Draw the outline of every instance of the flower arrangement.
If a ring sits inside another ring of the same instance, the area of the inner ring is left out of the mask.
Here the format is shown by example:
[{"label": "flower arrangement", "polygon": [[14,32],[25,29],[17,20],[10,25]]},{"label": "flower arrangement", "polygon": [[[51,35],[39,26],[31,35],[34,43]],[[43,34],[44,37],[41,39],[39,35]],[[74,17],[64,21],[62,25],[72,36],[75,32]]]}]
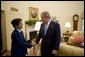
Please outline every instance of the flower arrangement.
[{"label": "flower arrangement", "polygon": [[37,21],[40,21],[38,20],[28,20],[30,21],[25,21],[25,25],[26,24],[29,26],[34,26]]}]

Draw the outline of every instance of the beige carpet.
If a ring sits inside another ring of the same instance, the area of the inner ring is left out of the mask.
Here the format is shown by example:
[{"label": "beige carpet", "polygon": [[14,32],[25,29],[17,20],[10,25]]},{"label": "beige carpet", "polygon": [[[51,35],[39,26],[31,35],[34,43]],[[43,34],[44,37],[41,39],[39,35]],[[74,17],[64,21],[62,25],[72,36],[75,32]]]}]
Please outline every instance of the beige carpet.
[{"label": "beige carpet", "polygon": [[3,53],[1,56],[11,56],[11,51],[6,51],[8,52]]}]

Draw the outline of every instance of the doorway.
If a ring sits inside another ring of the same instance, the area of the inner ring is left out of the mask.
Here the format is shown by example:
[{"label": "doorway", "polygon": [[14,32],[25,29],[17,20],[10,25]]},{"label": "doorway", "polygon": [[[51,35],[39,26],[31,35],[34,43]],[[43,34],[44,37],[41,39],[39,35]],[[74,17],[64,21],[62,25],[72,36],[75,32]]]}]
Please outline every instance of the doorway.
[{"label": "doorway", "polygon": [[[1,29],[1,25],[0,28],[0,35],[1,35],[0,39],[0,43],[1,47],[0,48],[0,54],[1,56],[2,44],[2,36]],[[1,24],[1,20],[0,18],[0,22]]]},{"label": "doorway", "polygon": [[1,23],[1,29],[0,27],[1,32],[0,30],[1,36],[1,40],[0,38],[1,42],[0,40],[2,46],[1,46],[0,50],[1,48],[0,52],[3,53],[6,51],[7,51],[7,45],[6,32],[6,24],[5,15],[5,11],[1,10],[1,21],[0,19]]}]

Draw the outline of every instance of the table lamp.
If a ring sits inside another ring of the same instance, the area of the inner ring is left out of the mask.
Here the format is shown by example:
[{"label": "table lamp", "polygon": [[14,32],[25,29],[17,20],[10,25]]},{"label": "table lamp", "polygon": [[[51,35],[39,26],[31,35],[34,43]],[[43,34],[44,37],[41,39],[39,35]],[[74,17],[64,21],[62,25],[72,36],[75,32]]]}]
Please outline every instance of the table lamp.
[{"label": "table lamp", "polygon": [[36,22],[34,29],[34,30],[39,31],[41,26],[42,22],[38,21],[39,22]]},{"label": "table lamp", "polygon": [[69,30],[68,30],[71,26],[71,23],[70,22],[66,22],[65,25],[66,29],[67,28],[67,32],[69,32]]}]

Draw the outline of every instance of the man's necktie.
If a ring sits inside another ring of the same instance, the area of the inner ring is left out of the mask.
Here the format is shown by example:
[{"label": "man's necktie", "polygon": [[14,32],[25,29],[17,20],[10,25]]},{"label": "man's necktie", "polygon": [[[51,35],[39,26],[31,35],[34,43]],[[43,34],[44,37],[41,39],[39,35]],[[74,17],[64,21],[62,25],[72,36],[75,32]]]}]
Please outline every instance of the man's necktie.
[{"label": "man's necktie", "polygon": [[45,24],[44,28],[44,32],[46,36],[47,31],[48,27],[47,29],[47,24]]}]

